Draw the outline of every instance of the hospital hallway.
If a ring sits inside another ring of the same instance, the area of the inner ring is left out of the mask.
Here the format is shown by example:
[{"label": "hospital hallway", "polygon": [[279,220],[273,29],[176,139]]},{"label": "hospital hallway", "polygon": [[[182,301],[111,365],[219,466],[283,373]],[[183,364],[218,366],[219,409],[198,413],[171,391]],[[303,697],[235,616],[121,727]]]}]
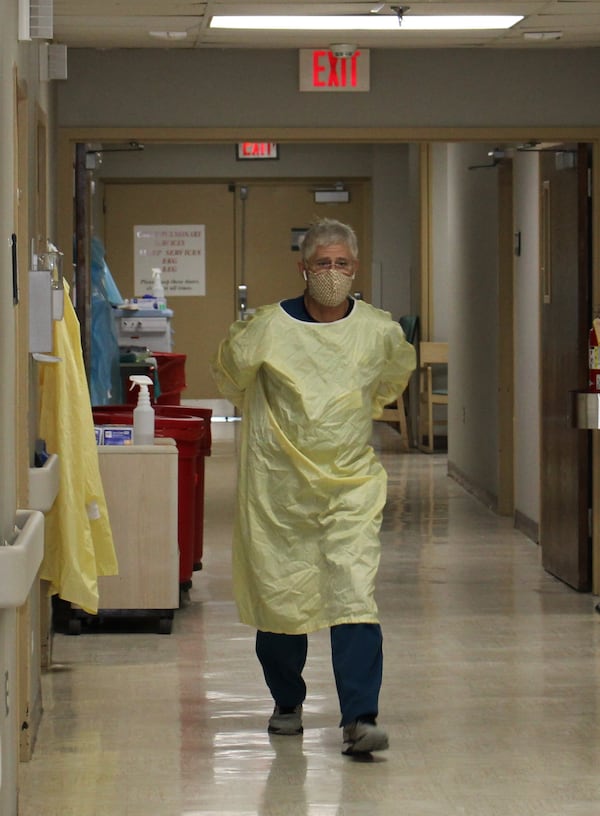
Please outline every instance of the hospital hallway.
[{"label": "hospital hallway", "polygon": [[193,587],[175,616],[172,634],[162,636],[139,624],[121,632],[107,626],[76,636],[55,634],[51,667],[42,677],[44,713],[32,761],[20,764],[19,816],[598,816],[600,809],[600,617],[595,610],[596,597],[574,592],[541,570],[539,547],[513,528],[511,519],[496,516],[446,475],[447,461],[443,454],[400,453],[397,434],[386,423],[375,423],[374,443],[389,474],[389,496],[382,528],[382,557],[377,594],[384,636],[384,675],[379,722],[390,734],[390,750],[360,760],[341,755],[341,730],[327,632],[310,635],[303,737],[269,737],[266,723],[273,709],[254,652],[254,631],[238,623],[231,595],[230,547],[235,475],[235,437],[238,423],[213,423],[212,455],[206,459],[205,568],[194,574]]}]

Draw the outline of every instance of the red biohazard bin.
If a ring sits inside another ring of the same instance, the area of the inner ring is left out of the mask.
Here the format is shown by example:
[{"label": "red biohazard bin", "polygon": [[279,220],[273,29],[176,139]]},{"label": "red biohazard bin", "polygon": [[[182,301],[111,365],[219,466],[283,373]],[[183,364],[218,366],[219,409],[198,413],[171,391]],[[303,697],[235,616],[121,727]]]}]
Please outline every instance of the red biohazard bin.
[{"label": "red biohazard bin", "polygon": [[210,456],[211,450],[211,423],[212,409],[175,405],[164,405],[156,404],[154,408],[156,416],[193,416],[201,419],[204,424],[204,432],[199,439],[196,463],[195,521],[193,571],[202,570],[204,517],[205,471],[205,457]]},{"label": "red biohazard bin", "polygon": [[156,358],[157,368],[157,374],[159,386],[159,394],[156,400],[157,405],[179,405],[181,400],[181,394],[186,387],[185,366],[187,355],[167,352],[152,352],[152,357]]},{"label": "red biohazard bin", "polygon": [[[194,562],[194,556],[196,520],[198,458],[201,439],[205,433],[205,424],[202,418],[188,415],[174,416],[155,415],[155,436],[159,438],[174,438],[178,451],[178,517],[179,575],[180,589],[187,590],[191,587]],[[133,411],[135,406],[123,405],[95,407],[92,410],[95,424],[133,424]]]}]

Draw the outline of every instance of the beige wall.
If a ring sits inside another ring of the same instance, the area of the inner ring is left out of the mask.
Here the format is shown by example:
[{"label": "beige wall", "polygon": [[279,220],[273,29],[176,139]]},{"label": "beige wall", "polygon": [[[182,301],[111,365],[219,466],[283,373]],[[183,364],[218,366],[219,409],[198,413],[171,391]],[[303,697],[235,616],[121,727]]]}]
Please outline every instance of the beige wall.
[{"label": "beige wall", "polygon": [[[0,535],[5,540],[13,530],[16,509],[27,501],[26,476],[32,450],[30,436],[34,433],[35,419],[30,408],[35,402],[34,375],[26,345],[28,316],[28,277],[29,243],[36,217],[36,122],[48,115],[51,93],[49,86],[38,82],[38,42],[17,43],[17,3],[12,0],[0,0],[0,188],[0,354],[0,485]],[[17,615],[14,609],[0,609],[0,695],[3,702],[0,708],[0,760],[1,764],[0,809],[1,816],[15,816],[17,809],[17,787],[19,748],[19,718],[21,699],[21,684],[39,683],[40,667],[31,665],[36,676],[25,680],[19,676],[19,667],[29,670],[30,664],[18,660]],[[22,238],[19,251],[20,305],[13,305],[12,271],[10,237],[19,230]],[[39,632],[20,632],[28,653],[24,656],[31,658],[32,640],[39,643]],[[17,138],[17,110],[21,127]],[[17,82],[19,87],[19,101],[16,92]]]}]

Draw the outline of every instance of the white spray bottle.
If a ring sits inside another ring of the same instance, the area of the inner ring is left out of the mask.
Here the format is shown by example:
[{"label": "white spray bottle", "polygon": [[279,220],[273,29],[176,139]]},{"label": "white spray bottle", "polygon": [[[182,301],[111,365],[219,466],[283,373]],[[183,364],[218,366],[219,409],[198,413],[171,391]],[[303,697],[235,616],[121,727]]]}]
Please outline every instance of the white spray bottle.
[{"label": "white spray bottle", "polygon": [[128,378],[132,381],[131,390],[137,385],[139,389],[138,403],[133,412],[133,441],[134,445],[154,445],[155,412],[150,402],[149,390],[148,386],[153,384],[151,378],[146,375],[132,375]]},{"label": "white spray bottle", "polygon": [[152,294],[156,301],[156,305],[159,310],[163,310],[166,309],[166,302],[164,289],[161,278],[161,268],[152,268],[153,283],[152,290]]}]

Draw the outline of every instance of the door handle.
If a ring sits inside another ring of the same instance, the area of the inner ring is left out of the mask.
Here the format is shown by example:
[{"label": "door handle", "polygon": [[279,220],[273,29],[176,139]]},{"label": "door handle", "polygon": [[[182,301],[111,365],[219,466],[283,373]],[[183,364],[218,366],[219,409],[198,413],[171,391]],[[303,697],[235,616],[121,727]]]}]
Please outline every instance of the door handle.
[{"label": "door handle", "polygon": [[238,284],[238,319],[244,320],[246,315],[247,309],[247,284]]}]

